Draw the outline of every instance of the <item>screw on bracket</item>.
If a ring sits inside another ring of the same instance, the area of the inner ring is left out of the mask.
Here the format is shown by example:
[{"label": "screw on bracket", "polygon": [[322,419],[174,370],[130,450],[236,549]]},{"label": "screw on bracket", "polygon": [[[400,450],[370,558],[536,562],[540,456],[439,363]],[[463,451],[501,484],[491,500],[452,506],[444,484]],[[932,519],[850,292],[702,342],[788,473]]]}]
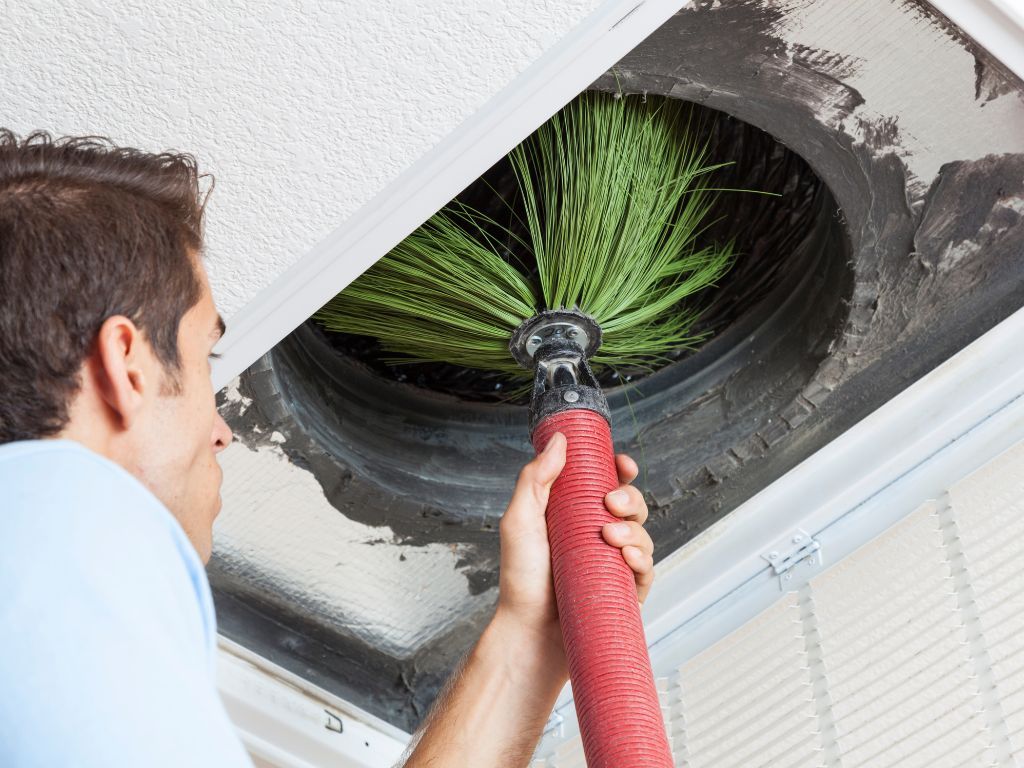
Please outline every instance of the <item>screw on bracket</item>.
[{"label": "screw on bracket", "polygon": [[821,544],[818,540],[812,537],[805,531],[798,529],[777,541],[766,553],[760,556],[767,562],[775,576],[779,577],[780,588],[786,589],[786,582],[793,582],[793,573],[791,569],[796,565],[804,561],[809,568],[814,568],[822,563]]}]

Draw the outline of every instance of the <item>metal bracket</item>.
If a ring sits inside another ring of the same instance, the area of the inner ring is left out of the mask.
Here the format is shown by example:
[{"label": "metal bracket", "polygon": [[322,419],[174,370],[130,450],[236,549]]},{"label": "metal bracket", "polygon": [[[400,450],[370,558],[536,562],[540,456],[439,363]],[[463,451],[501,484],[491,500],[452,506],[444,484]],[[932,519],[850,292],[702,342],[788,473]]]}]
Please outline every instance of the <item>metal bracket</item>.
[{"label": "metal bracket", "polygon": [[822,563],[821,543],[802,529],[797,529],[791,533],[775,542],[761,557],[768,562],[774,574],[779,577],[780,587],[784,590],[793,585],[788,584],[794,579],[794,568],[799,564],[803,564],[809,568],[818,569]]},{"label": "metal bracket", "polygon": [[569,341],[579,347],[585,359],[589,359],[601,345],[601,328],[593,318],[577,310],[561,309],[563,310],[545,310],[524,321],[514,331],[509,343],[509,349],[514,359],[524,368],[533,368],[535,364],[535,355],[542,345],[557,341]]},{"label": "metal bracket", "polygon": [[327,716],[327,721],[325,725],[326,729],[340,734],[344,732],[343,722],[340,716],[324,708],[324,711]]},{"label": "metal bracket", "polygon": [[546,723],[543,732],[542,736],[550,736],[561,739],[564,735],[564,729],[563,727],[565,718],[557,710],[553,710]]}]

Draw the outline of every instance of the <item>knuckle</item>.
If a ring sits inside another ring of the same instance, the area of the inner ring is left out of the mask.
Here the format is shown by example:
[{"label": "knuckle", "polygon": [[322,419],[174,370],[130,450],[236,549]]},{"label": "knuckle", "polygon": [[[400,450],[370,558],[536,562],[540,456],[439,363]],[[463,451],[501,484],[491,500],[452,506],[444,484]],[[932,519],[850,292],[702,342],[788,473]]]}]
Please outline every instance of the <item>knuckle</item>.
[{"label": "knuckle", "polygon": [[646,512],[647,507],[645,498],[640,490],[634,486],[628,486],[628,490],[630,503],[633,508],[638,511],[642,511]]},{"label": "knuckle", "polygon": [[627,518],[632,516],[632,511],[629,505],[625,505],[609,506],[609,512],[610,510],[614,516],[621,518]]}]

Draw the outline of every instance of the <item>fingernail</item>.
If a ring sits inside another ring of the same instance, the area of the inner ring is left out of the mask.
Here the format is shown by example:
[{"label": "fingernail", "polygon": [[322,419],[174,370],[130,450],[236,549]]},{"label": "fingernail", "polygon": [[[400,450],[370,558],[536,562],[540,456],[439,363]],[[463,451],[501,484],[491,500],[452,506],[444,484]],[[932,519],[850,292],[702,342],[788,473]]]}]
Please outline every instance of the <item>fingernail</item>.
[{"label": "fingernail", "polygon": [[624,523],[617,523],[609,525],[613,533],[619,535],[627,535],[630,529],[628,524]]},{"label": "fingernail", "polygon": [[627,492],[622,490],[616,490],[611,492],[607,495],[607,499],[615,505],[622,505],[628,502],[629,496]]},{"label": "fingernail", "polygon": [[546,444],[544,449],[541,453],[546,453],[550,451],[555,443],[555,439],[557,435],[562,434],[556,432],[551,436]]}]

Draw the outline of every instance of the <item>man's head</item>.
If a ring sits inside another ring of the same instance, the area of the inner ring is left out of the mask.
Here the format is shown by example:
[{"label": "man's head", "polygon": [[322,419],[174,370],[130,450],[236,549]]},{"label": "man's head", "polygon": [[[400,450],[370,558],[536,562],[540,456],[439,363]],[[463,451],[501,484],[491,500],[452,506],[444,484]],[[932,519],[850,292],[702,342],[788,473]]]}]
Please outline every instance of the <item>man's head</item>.
[{"label": "man's head", "polygon": [[0,130],[0,442],[61,436],[73,439],[119,463],[139,479],[176,515],[204,561],[210,556],[212,521],[219,509],[221,472],[214,456],[231,441],[231,432],[216,412],[209,374],[209,355],[223,331],[201,261],[203,204],[195,161],[189,155],[153,154],[115,147],[95,138],[53,141],[43,133],[22,139]]}]

